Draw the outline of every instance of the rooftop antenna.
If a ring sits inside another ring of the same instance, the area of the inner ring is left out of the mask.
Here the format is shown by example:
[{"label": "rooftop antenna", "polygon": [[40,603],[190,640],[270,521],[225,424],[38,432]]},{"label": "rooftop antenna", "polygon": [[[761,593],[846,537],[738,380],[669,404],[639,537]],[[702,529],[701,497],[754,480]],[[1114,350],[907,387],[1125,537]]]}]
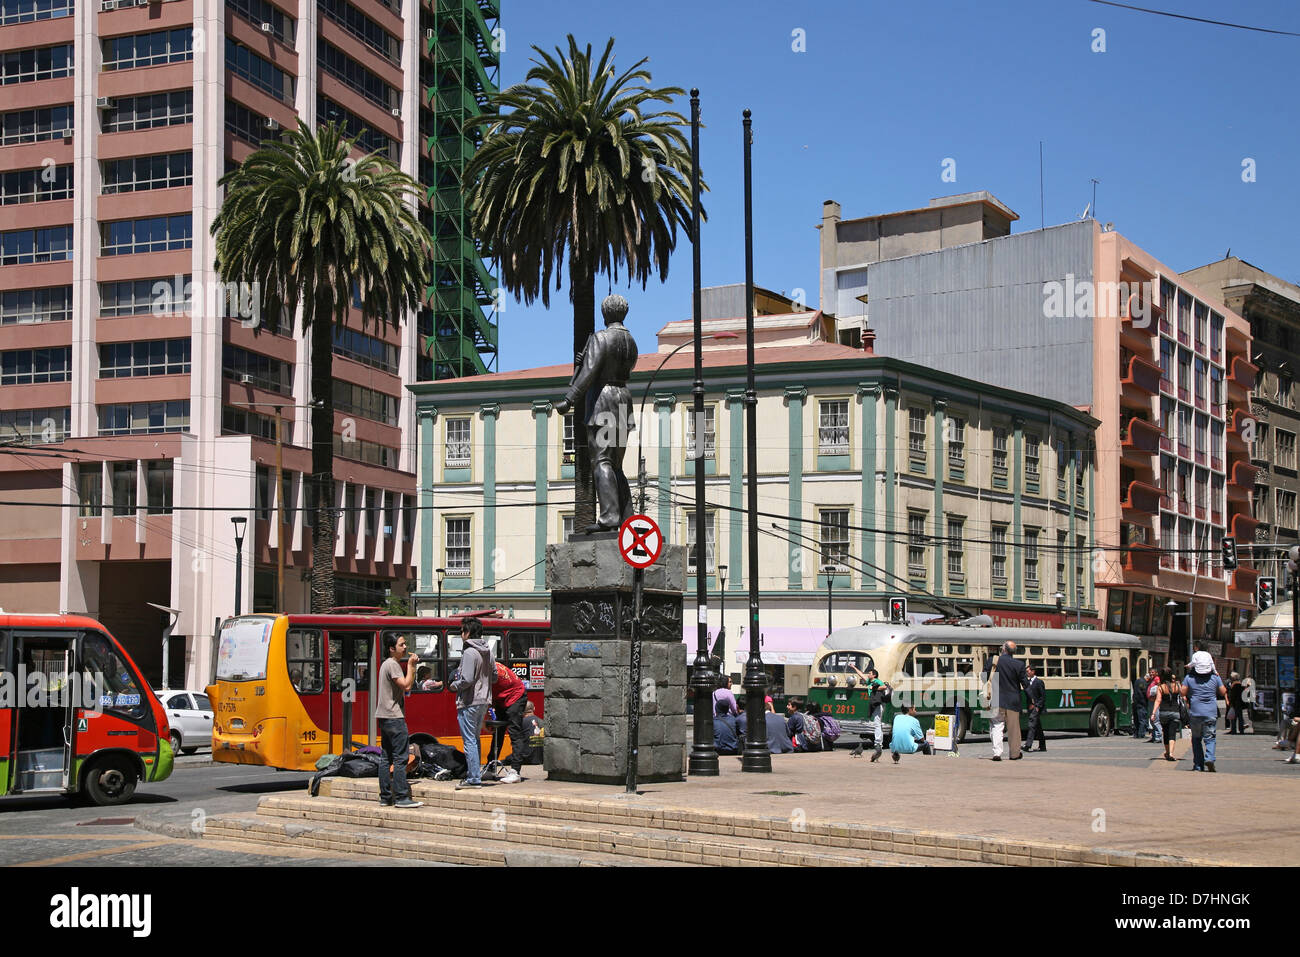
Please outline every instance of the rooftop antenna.
[{"label": "rooftop antenna", "polygon": [[1096,190],[1099,180],[1092,177],[1091,181],[1093,185],[1092,200],[1090,205],[1093,211],[1093,216],[1095,219],[1095,210]]}]

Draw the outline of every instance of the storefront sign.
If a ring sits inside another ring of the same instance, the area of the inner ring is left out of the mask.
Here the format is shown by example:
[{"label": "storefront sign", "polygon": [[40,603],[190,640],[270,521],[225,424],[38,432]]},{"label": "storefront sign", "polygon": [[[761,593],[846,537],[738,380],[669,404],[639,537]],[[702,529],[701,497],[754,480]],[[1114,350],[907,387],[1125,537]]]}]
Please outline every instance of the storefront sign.
[{"label": "storefront sign", "polygon": [[1275,647],[1292,647],[1292,629],[1274,629],[1271,633],[1271,644]]},{"label": "storefront sign", "polygon": [[1270,645],[1270,632],[1266,630],[1238,630],[1233,633],[1233,643],[1240,647],[1266,647]]},{"label": "storefront sign", "polygon": [[1164,654],[1168,653],[1170,644],[1168,635],[1139,635],[1138,637],[1141,643],[1141,647],[1147,650]]}]

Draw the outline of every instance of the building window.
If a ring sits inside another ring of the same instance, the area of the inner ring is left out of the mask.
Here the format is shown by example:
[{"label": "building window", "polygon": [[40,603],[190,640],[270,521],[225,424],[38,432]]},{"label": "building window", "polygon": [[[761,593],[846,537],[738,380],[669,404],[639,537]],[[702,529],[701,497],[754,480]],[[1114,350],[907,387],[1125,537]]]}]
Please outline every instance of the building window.
[{"label": "building window", "polygon": [[[225,343],[222,352],[222,371],[224,377],[247,385],[291,396],[293,389],[293,367],[291,363]],[[337,408],[339,379],[334,381],[336,406]]]},{"label": "building window", "polygon": [[822,566],[832,565],[841,570],[847,570],[849,551],[849,511],[845,509],[820,509],[819,514],[820,519],[821,561]]},{"label": "building window", "polygon": [[163,375],[189,374],[191,370],[191,339],[179,339],[100,344],[100,379]]},{"label": "building window", "polygon": [[319,9],[328,18],[339,24],[347,32],[351,34],[394,64],[400,64],[400,41],[384,30],[381,26],[345,0],[319,0]]},{"label": "building window", "polygon": [[847,400],[829,400],[820,402],[819,407],[819,454],[828,455],[849,454],[849,404]]},{"label": "building window", "polygon": [[1056,578],[1056,587],[1058,592],[1063,595],[1069,596],[1068,584],[1066,578],[1066,564],[1067,534],[1063,532],[1057,532]]},{"label": "building window", "polygon": [[73,109],[71,104],[7,112],[0,115],[0,146],[6,146],[45,141],[71,136],[74,128]]},{"label": "building window", "polygon": [[333,385],[333,398],[335,409],[340,412],[355,414],[389,425],[397,426],[397,409],[398,401],[395,396],[335,378]]},{"label": "building window", "polygon": [[19,437],[24,444],[43,444],[63,442],[67,438],[70,428],[70,406],[69,407],[39,408],[0,410],[0,439]]},{"label": "building window", "polygon": [[991,562],[991,576],[994,584],[1005,586],[1007,581],[1006,568],[1006,539],[1008,526],[1004,524],[993,524],[992,529]]},{"label": "building window", "polygon": [[79,517],[100,517],[103,503],[103,484],[102,463],[79,463],[78,468],[78,477]]},{"label": "building window", "polygon": [[925,577],[926,571],[926,553],[927,537],[925,533],[926,513],[908,512],[908,572],[911,577]]},{"label": "building window", "polygon": [[[262,438],[269,441],[275,441],[276,421],[274,416],[253,412],[247,409],[226,406],[222,410],[222,433],[248,435]],[[292,443],[292,419],[284,419],[285,443]]]},{"label": "building window", "polygon": [[66,261],[72,259],[73,245],[73,232],[71,225],[34,229],[18,230],[0,233],[0,266]]},{"label": "building window", "polygon": [[296,21],[265,0],[226,0],[226,6],[243,19],[260,28],[263,23],[270,24],[270,35],[290,47],[294,46]]},{"label": "building window", "polygon": [[1070,435],[1059,435],[1055,441],[1057,492],[1057,498],[1063,500],[1067,497],[1068,485],[1067,481],[1068,475],[1068,470],[1071,452],[1070,447]]},{"label": "building window", "polygon": [[1076,536],[1075,571],[1075,603],[1077,608],[1081,608],[1085,605],[1087,592],[1085,557],[1087,553],[1085,536]]},{"label": "building window", "polygon": [[113,498],[112,515],[117,516],[126,516],[135,512],[137,500],[137,465],[135,461],[110,463]]},{"label": "building window", "polygon": [[[704,460],[715,460],[716,450],[716,406],[709,405],[704,408],[703,413],[704,444],[703,455]],[[685,412],[686,420],[686,461],[694,462],[696,458],[695,438],[697,425],[696,420],[696,414],[693,407],[688,407]]]},{"label": "building window", "polygon": [[925,432],[926,412],[923,407],[909,407],[909,455],[912,471],[924,471],[926,463],[926,436]]},{"label": "building window", "polygon": [[164,315],[192,311],[193,286],[190,275],[183,275],[179,289],[175,277],[99,283],[100,306],[99,315],[104,318],[112,318],[147,314]]},{"label": "building window", "polygon": [[1296,527],[1296,493],[1279,488],[1275,490],[1276,494],[1276,524],[1289,530]]},{"label": "building window", "polygon": [[1039,475],[1040,437],[1035,433],[1025,433],[1024,437],[1025,447],[1025,470],[1027,477],[1031,480],[1036,480]]},{"label": "building window", "polygon": [[191,151],[133,157],[103,161],[103,194],[115,194],[193,185],[193,167]]},{"label": "building window", "polygon": [[1274,462],[1277,467],[1292,470],[1296,469],[1295,445],[1296,437],[1294,433],[1287,432],[1280,429],[1275,429],[1275,455]]},{"label": "building window", "polygon": [[189,249],[192,245],[192,213],[155,217],[146,219],[113,221],[101,224],[101,254],[105,256],[134,254],[172,250]]},{"label": "building window", "polygon": [[98,435],[171,433],[185,431],[189,428],[190,399],[98,406]]},{"label": "building window", "polygon": [[574,412],[569,412],[564,415],[561,464],[565,466],[573,466],[575,462],[575,451]]},{"label": "building window", "polygon": [[339,457],[392,469],[399,468],[399,450],[378,443],[352,438],[346,440],[341,433],[333,433],[334,454]]},{"label": "building window", "polygon": [[447,418],[446,423],[446,431],[445,468],[465,468],[471,466],[471,419],[467,417],[461,418]]},{"label": "building window", "polygon": [[72,381],[71,358],[71,346],[7,351],[0,353],[0,385],[26,385],[66,382]]},{"label": "building window", "polygon": [[574,533],[574,525],[575,517],[572,513],[560,515],[561,525],[561,541],[566,543]]},{"label": "building window", "polygon": [[151,461],[146,464],[146,483],[147,509],[150,514],[171,514],[173,499],[173,462],[169,460]]},{"label": "building window", "polygon": [[9,205],[67,199],[73,198],[72,169],[71,163],[53,166],[9,171],[0,175],[0,205]]},{"label": "building window", "polygon": [[399,370],[398,347],[383,340],[352,329],[336,326],[334,330],[334,346],[333,350],[335,354],[396,375]]},{"label": "building window", "polygon": [[277,135],[277,129],[268,125],[268,118],[235,101],[229,99],[225,100],[225,127],[226,131],[252,145],[258,146],[266,139],[274,139]]},{"label": "building window", "polygon": [[74,11],[74,0],[0,0],[0,26],[73,16]]},{"label": "building window", "polygon": [[1007,472],[1007,441],[1008,435],[1007,430],[1000,428],[994,428],[992,442],[992,466],[995,476],[1000,476],[1005,479]]},{"label": "building window", "polygon": [[47,47],[6,51],[0,59],[0,85],[4,85],[73,76],[73,44],[61,44]]},{"label": "building window", "polygon": [[964,581],[964,548],[963,544],[964,518],[960,517],[949,516],[947,520],[947,572],[950,579],[955,582]]},{"label": "building window", "polygon": [[191,123],[193,119],[193,89],[179,90],[117,98],[111,101],[110,107],[102,111],[101,128],[104,133],[133,131]]},{"label": "building window", "polygon": [[447,577],[469,578],[471,574],[471,533],[470,518],[466,517],[445,518],[445,567]]},{"label": "building window", "polygon": [[378,76],[355,61],[328,42],[320,41],[318,54],[321,69],[326,73],[336,78],[361,96],[387,110],[400,107],[398,92]]},{"label": "building window", "polygon": [[[341,125],[348,137],[357,137],[359,147],[368,152],[376,152],[386,156],[395,163],[401,163],[401,144],[377,130],[354,114],[321,94],[318,98],[318,123],[334,122]],[[427,175],[421,174],[420,179],[421,183],[430,184],[435,183],[435,177],[429,169]],[[421,163],[428,162],[422,158]]]},{"label": "building window", "polygon": [[226,44],[226,66],[236,75],[284,103],[292,105],[294,100],[296,85],[295,78],[276,67],[272,63],[227,37]]},{"label": "building window", "polygon": [[[705,575],[711,575],[715,573],[716,529],[716,512],[710,510],[706,512]],[[698,565],[696,515],[693,510],[686,513],[687,521],[687,571],[689,575],[697,574]]]},{"label": "building window", "polygon": [[964,466],[965,460],[965,431],[966,423],[964,419],[951,417],[947,420],[948,448],[948,457],[950,464],[959,467]]},{"label": "building window", "polygon": [[1028,587],[1036,589],[1039,582],[1038,564],[1039,560],[1038,550],[1039,534],[1038,529],[1025,529],[1024,561],[1025,579]]},{"label": "building window", "polygon": [[188,27],[142,34],[114,37],[103,40],[103,54],[102,69],[107,71],[188,61],[192,59],[192,46],[193,30]]}]

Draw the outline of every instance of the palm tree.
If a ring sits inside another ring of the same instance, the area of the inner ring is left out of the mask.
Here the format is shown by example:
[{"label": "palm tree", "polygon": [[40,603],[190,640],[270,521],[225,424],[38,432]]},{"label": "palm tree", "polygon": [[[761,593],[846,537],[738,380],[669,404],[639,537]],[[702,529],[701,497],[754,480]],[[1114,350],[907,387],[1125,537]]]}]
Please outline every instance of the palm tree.
[{"label": "palm tree", "polygon": [[[667,103],[685,91],[676,87],[653,89],[644,58],[620,75],[614,75],[612,37],[594,67],[590,44],[583,51],[569,34],[567,55],[557,47],[553,56],[534,46],[538,56],[523,82],[493,97],[494,106],[512,111],[483,115],[476,122],[487,127],[484,141],[466,168],[465,179],[474,232],[500,270],[503,287],[529,305],[538,298],[549,307],[551,281],[558,289],[567,252],[575,361],[595,326],[595,281],[598,274],[611,274],[617,282],[620,266],[644,287],[653,273],[666,278],[679,222],[689,235],[691,225],[690,152],[681,128],[687,120],[675,111],[646,111],[647,104]],[[575,529],[595,522],[595,501],[588,454],[580,418],[575,433]]]},{"label": "palm tree", "polygon": [[311,376],[312,488],[314,505],[311,608],[318,613],[334,605],[334,564],[335,534],[333,462],[334,409],[332,365],[334,331],[357,295],[364,324],[396,325],[404,311],[419,308],[425,288],[430,240],[408,202],[418,185],[384,157],[374,154],[351,160],[356,138],[347,139],[340,125],[329,123],[312,132],[300,121],[284,141],[269,141],[219,181],[227,193],[211,229],[216,239],[216,268],[225,281],[256,283],[262,310],[276,326],[282,313],[289,322],[301,306],[301,330],[310,336]]}]

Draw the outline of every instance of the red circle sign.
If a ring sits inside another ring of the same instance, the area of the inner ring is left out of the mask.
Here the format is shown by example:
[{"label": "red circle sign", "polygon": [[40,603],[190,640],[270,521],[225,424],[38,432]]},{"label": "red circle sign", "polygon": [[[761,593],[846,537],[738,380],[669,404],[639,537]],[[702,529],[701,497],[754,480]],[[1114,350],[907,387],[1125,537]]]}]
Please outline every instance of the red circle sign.
[{"label": "red circle sign", "polygon": [[627,564],[637,569],[647,568],[657,560],[662,550],[663,540],[661,532],[655,521],[645,515],[639,514],[631,517],[622,523],[619,534],[619,550]]}]

